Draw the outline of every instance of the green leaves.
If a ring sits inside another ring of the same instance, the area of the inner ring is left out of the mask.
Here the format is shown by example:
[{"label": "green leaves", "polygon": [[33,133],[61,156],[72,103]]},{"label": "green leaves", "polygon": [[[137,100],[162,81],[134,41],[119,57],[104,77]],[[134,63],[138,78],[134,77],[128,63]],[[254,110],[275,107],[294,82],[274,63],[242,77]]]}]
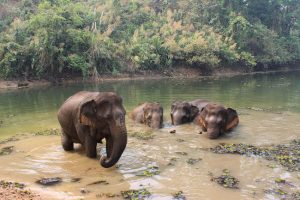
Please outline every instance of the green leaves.
[{"label": "green leaves", "polygon": [[61,75],[72,72],[81,73],[85,77],[102,73],[109,73],[118,74],[123,71],[148,70],[161,70],[178,64],[183,65],[188,65],[209,70],[216,67],[238,66],[250,70],[257,66],[285,65],[298,62],[300,58],[300,5],[299,1],[293,0],[288,1],[278,0],[271,1],[215,0],[210,1],[204,0],[191,0],[187,2],[183,0],[136,1],[104,0],[100,1],[92,0],[82,1],[60,0],[23,0],[13,3],[9,1],[0,2],[0,77],[11,77],[30,76],[38,78]]}]

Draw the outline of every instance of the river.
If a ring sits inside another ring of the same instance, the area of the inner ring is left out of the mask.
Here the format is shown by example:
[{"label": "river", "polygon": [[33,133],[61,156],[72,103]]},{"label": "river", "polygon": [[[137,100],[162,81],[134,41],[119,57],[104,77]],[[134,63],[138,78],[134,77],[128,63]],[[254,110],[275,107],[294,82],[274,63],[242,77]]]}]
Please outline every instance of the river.
[{"label": "river", "polygon": [[[220,155],[203,150],[222,143],[241,143],[257,145],[279,144],[300,138],[300,72],[282,72],[278,73],[248,75],[229,77],[214,77],[187,79],[175,78],[171,79],[136,80],[103,82],[95,84],[77,84],[15,90],[0,91],[0,139],[5,139],[16,135],[25,134],[21,140],[7,143],[0,144],[0,148],[13,145],[15,149],[12,154],[0,157],[0,179],[10,180],[22,182],[28,185],[34,190],[46,195],[51,195],[51,199],[106,199],[105,193],[119,194],[123,190],[146,188],[152,193],[151,199],[172,199],[172,194],[181,191],[187,199],[246,199],[278,199],[277,195],[263,192],[267,189],[280,187],[273,182],[277,178],[282,178],[292,183],[293,187],[285,188],[290,192],[294,192],[300,189],[299,172],[290,172],[281,166],[255,156],[249,157],[237,155]],[[119,162],[117,168],[105,169],[100,166],[98,160],[86,158],[79,146],[75,153],[64,152],[60,144],[60,136],[25,136],[28,134],[46,130],[59,128],[56,113],[61,104],[71,95],[80,90],[101,91],[115,91],[123,97],[124,105],[127,111],[126,125],[129,133],[138,132],[150,132],[154,138],[145,141],[134,137],[129,137],[128,145]],[[193,124],[187,124],[175,127],[170,124],[170,104],[176,100],[191,100],[201,98],[220,103],[237,110],[240,120],[239,126],[230,133],[216,140],[210,140],[203,134],[199,134],[200,128]],[[145,101],[158,101],[164,106],[164,128],[160,130],[151,130],[144,126],[132,122],[128,117],[131,110],[136,106]],[[210,173],[221,175],[223,169],[228,169],[232,175],[239,180],[239,189],[232,189],[224,188],[211,181]],[[35,181],[44,177],[62,177],[63,183],[50,187],[44,187],[37,185]],[[149,177],[136,175],[152,166],[159,167],[159,174]],[[192,165],[187,162],[191,158],[200,161]],[[90,184],[102,180],[106,184]],[[73,178],[80,178],[80,181],[72,182]],[[170,130],[176,130],[176,134],[170,134]],[[116,196],[111,199],[116,199],[122,197]]]}]

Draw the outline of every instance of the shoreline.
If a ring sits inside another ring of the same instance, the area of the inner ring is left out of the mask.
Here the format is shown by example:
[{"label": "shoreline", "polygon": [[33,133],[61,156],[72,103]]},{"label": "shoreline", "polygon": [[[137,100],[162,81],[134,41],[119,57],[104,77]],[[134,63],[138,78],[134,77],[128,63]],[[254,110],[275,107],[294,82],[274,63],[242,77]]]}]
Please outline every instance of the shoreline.
[{"label": "shoreline", "polygon": [[161,73],[151,71],[149,72],[131,74],[127,73],[120,75],[115,76],[113,75],[104,75],[100,76],[96,81],[91,78],[87,79],[83,79],[82,77],[64,78],[59,79],[55,81],[55,82],[43,79],[41,80],[37,80],[23,81],[19,79],[10,80],[6,80],[0,79],[0,91],[13,90],[18,89],[38,87],[48,86],[55,85],[65,85],[79,83],[96,83],[118,81],[141,80],[169,79],[181,78],[183,79],[188,78],[186,79],[193,78],[211,78],[230,77],[251,75],[262,74],[269,74],[274,73],[287,72],[300,71],[300,68],[289,68],[285,69],[265,71],[261,71],[245,72],[229,70],[230,71],[216,71],[210,75],[202,75],[200,71],[196,69],[190,69],[185,72],[183,69],[177,71],[180,72],[175,74],[176,70],[173,70],[165,72],[159,72]]},{"label": "shoreline", "polygon": [[41,194],[31,190],[33,189],[30,187],[26,187],[24,184],[16,182],[4,181],[6,180],[1,180],[0,185],[0,199],[6,199],[25,200],[36,200],[49,199],[43,197],[42,194]]}]

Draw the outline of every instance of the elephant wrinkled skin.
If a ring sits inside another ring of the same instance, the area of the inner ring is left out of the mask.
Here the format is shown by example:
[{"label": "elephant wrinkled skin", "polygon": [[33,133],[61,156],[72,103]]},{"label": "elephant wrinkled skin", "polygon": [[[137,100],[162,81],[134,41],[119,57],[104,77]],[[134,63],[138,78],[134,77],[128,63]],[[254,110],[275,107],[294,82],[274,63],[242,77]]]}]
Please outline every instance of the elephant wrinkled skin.
[{"label": "elephant wrinkled skin", "polygon": [[163,107],[158,103],[150,103],[146,102],[146,103],[140,105],[133,110],[131,114],[131,117],[135,122],[144,124],[152,128],[157,129],[162,128],[163,126]]},{"label": "elephant wrinkled skin", "polygon": [[171,120],[173,125],[178,125],[191,122],[195,119],[201,109],[209,103],[208,101],[200,99],[199,99],[192,101],[188,102],[184,101],[175,101],[171,106]]},{"label": "elephant wrinkled skin", "polygon": [[69,151],[74,149],[73,143],[80,143],[85,147],[86,155],[91,158],[97,156],[96,148],[97,143],[101,143],[102,139],[106,139],[106,148],[107,156],[102,156],[100,162],[103,167],[108,168],[116,164],[125,149],[127,142],[127,132],[125,124],[125,116],[126,112],[122,103],[122,98],[113,92],[95,92],[81,91],[68,98],[59,109],[58,114],[58,120],[62,129],[61,139],[64,150]]},{"label": "elephant wrinkled skin", "polygon": [[194,122],[199,125],[200,125],[203,131],[207,131],[207,136],[211,139],[215,139],[221,135],[231,130],[238,125],[239,121],[238,115],[236,111],[237,110],[235,110],[231,108],[226,108],[219,104],[211,103],[209,103],[201,110],[199,115],[196,118]]}]

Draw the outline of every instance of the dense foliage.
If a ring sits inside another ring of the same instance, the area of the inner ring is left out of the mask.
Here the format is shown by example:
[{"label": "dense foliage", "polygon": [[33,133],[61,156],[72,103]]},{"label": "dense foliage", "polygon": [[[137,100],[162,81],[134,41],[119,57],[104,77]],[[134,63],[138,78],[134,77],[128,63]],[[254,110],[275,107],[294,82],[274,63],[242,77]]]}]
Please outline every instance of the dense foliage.
[{"label": "dense foliage", "polygon": [[116,74],[126,71],[149,70],[160,70],[178,65],[195,67],[208,70],[219,67],[228,67],[237,66],[250,70],[259,67],[266,68],[294,64],[300,61],[300,0],[294,0],[147,0],[143,1],[133,0],[72,0],[0,0],[0,75],[5,78],[12,77],[57,77],[65,74],[81,72],[84,77],[92,76],[96,77],[102,73],[109,73]]}]

